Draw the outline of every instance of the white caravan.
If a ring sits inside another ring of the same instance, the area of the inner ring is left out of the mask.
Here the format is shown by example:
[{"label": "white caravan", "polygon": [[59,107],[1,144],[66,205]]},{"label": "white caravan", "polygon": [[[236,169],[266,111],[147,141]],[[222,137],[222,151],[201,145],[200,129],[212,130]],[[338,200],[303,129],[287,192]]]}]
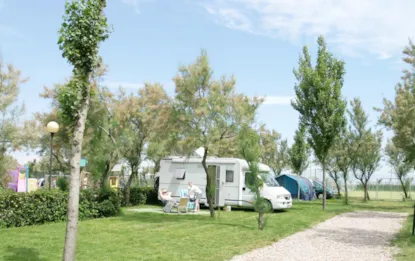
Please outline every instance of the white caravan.
[{"label": "white caravan", "polygon": [[[253,207],[252,202],[254,199],[254,195],[246,185],[245,180],[245,174],[250,171],[248,165],[245,160],[233,158],[226,158],[208,157],[206,161],[209,169],[213,169],[216,173],[216,183],[215,206],[230,206]],[[188,182],[191,182],[202,190],[203,194],[200,203],[207,205],[206,194],[205,190],[206,186],[206,174],[201,162],[202,162],[202,157],[167,157],[162,160],[160,164],[160,171],[156,174],[159,184],[159,189],[166,189],[172,193],[172,197],[179,198],[180,193],[179,189],[188,189]],[[260,163],[260,171],[265,179],[264,186],[261,192],[263,198],[268,199],[271,204],[273,209],[284,209],[292,207],[292,201],[291,194],[284,188],[278,184],[274,177],[273,173],[269,167]]]}]

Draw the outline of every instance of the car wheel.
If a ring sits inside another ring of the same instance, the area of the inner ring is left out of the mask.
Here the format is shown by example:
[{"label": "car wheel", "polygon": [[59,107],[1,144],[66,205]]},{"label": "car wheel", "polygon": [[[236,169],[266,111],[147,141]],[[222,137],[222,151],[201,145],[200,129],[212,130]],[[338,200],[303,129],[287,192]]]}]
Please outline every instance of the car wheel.
[{"label": "car wheel", "polygon": [[269,200],[265,201],[267,202],[267,208],[270,214],[271,213],[274,211],[272,204]]},{"label": "car wheel", "polygon": [[324,198],[323,197],[323,195],[321,194],[317,194],[317,198],[320,199]]}]

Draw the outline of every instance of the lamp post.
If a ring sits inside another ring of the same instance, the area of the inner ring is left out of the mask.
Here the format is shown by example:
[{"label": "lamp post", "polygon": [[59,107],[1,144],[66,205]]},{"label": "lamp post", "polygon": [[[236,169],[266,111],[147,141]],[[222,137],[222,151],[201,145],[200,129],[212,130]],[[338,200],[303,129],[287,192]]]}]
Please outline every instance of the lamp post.
[{"label": "lamp post", "polygon": [[53,140],[54,134],[58,132],[59,131],[59,127],[58,123],[52,121],[47,124],[47,130],[51,135],[50,153],[50,161],[49,178],[49,190],[51,189],[51,185],[52,163],[52,159],[53,149],[52,144],[53,146]]}]

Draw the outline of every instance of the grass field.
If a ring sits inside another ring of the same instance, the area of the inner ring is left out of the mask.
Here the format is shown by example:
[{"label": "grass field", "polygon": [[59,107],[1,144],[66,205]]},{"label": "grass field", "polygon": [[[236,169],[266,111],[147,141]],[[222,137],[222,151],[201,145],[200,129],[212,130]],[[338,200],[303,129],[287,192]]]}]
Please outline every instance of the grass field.
[{"label": "grass field", "polygon": [[413,216],[409,216],[402,229],[394,242],[394,245],[400,248],[402,250],[394,257],[399,261],[411,261],[415,260],[415,236],[412,236],[412,232]]},{"label": "grass field", "polygon": [[[296,232],[310,227],[340,213],[355,210],[366,210],[408,212],[412,211],[410,202],[393,202],[375,201],[368,203],[353,201],[350,206],[344,206],[341,201],[329,200],[327,210],[323,212],[319,201],[313,202],[295,202],[292,209],[267,215],[265,231],[258,231],[256,225],[257,214],[251,211],[243,211],[221,212],[219,219],[211,220],[209,216],[181,215],[167,215],[155,213],[139,213],[125,210],[123,215],[119,217],[84,221],[79,223],[77,247],[77,260],[99,261],[112,260],[224,260],[238,254],[244,253],[256,248],[265,246]],[[65,229],[65,223],[56,223],[38,226],[4,229],[0,229],[0,260],[31,260],[35,261],[60,260],[62,253]],[[402,233],[402,239],[395,243],[405,247],[406,238]],[[405,253],[414,253],[409,250],[404,249]],[[411,259],[400,259],[400,261],[406,261]]]},{"label": "grass field", "polygon": [[[377,200],[375,199],[384,200],[402,200],[404,196],[403,192],[393,191],[369,191],[369,195],[372,200]],[[364,195],[364,191],[359,191],[355,190],[357,191],[350,191],[349,194],[350,197],[358,198],[362,198],[363,200]],[[415,199],[415,192],[411,192],[411,194],[410,194],[412,199]]]}]

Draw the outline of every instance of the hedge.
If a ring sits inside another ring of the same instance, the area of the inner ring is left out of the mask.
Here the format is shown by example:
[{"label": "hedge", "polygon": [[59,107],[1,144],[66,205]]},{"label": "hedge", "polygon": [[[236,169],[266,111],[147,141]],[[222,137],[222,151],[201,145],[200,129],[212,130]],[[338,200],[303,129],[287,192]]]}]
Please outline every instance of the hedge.
[{"label": "hedge", "polygon": [[[160,201],[158,200],[158,196],[154,189],[150,187],[133,187],[131,188],[130,189],[130,205],[133,206],[137,205],[148,204],[155,205],[160,204]],[[121,204],[121,206],[126,206],[125,199],[125,188],[119,188],[117,194]]]},{"label": "hedge", "polygon": [[[43,224],[49,222],[56,222],[66,220],[68,196],[68,193],[57,190],[38,190],[38,191],[27,193],[20,193],[12,192],[0,193],[0,227],[18,227],[39,224]],[[80,195],[79,210],[79,219],[81,220],[104,217],[108,217],[118,215],[120,211],[120,201],[115,192],[106,190],[91,190],[82,190]]]}]

